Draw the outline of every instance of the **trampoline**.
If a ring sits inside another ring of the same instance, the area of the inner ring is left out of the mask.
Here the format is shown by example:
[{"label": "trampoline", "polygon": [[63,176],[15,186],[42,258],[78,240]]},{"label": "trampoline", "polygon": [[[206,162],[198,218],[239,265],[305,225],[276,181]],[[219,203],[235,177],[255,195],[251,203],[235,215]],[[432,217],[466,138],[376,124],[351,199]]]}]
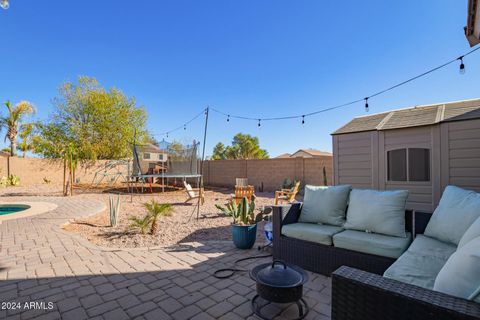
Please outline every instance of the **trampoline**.
[{"label": "trampoline", "polygon": [[[132,173],[129,177],[129,189],[133,192],[135,183],[140,182],[143,194],[145,184],[150,183],[146,181],[150,179],[154,181],[157,179],[161,180],[162,192],[164,192],[169,179],[182,179],[183,181],[195,179],[198,187],[202,176],[199,172],[199,161],[197,153],[198,142],[193,141],[192,145],[183,145],[177,144],[173,145],[164,141],[163,140],[162,147],[151,145],[133,145],[133,168]],[[155,170],[159,172],[150,172]],[[151,182],[150,187],[152,191]]]}]

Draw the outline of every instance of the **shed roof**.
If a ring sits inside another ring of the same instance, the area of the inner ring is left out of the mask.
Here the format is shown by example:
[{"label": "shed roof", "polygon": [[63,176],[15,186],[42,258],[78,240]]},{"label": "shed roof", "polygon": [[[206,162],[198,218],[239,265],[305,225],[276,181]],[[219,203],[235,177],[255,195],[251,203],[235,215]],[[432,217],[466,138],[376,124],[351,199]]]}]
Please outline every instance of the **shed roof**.
[{"label": "shed roof", "polygon": [[331,134],[333,135],[368,131],[397,129],[437,124],[443,122],[474,119],[480,118],[480,99],[474,99],[472,100],[467,100],[436,104],[432,105],[423,105],[376,114],[366,116],[356,117],[345,125]]}]

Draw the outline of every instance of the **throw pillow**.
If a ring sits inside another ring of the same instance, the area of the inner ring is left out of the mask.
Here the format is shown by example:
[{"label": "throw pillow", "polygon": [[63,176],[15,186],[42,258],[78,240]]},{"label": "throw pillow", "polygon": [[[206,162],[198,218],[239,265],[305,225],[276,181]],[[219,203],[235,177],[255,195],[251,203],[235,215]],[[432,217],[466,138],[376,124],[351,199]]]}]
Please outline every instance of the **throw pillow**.
[{"label": "throw pillow", "polygon": [[441,199],[428,224],[424,233],[427,236],[435,238],[442,241],[458,245],[460,240],[467,230],[480,215],[480,194],[473,191],[464,189],[454,186],[447,186],[444,191]]},{"label": "throw pillow", "polygon": [[299,218],[299,222],[320,223],[338,226],[342,226],[345,221],[345,212],[347,205],[347,200],[351,189],[351,185],[342,185],[325,187],[323,186],[316,186],[306,185],[303,205]]},{"label": "throw pillow", "polygon": [[409,192],[406,190],[384,191],[353,189],[350,193],[349,204],[346,221],[344,228],[350,229],[401,237],[406,237],[405,226],[405,207]]},{"label": "throw pillow", "polygon": [[466,299],[478,301],[479,300],[480,282],[480,237],[477,237],[469,242],[459,249],[449,258],[436,277],[433,289],[440,292]]}]

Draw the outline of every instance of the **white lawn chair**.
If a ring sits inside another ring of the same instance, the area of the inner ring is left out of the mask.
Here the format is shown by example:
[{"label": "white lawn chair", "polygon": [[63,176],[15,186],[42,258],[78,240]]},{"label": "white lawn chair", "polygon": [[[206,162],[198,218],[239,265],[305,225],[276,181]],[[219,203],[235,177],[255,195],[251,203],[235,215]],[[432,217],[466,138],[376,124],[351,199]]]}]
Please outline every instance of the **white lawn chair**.
[{"label": "white lawn chair", "polygon": [[193,200],[197,199],[197,201],[200,197],[200,203],[203,205],[205,201],[204,190],[203,188],[192,188],[190,184],[189,184],[185,181],[183,181],[184,186],[188,197],[185,203],[187,203]]}]

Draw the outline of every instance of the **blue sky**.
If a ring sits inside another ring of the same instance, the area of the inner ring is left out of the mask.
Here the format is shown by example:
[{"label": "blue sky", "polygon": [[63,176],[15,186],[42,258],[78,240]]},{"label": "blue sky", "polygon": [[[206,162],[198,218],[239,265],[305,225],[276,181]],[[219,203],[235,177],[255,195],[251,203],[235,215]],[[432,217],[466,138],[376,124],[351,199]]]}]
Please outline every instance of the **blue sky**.
[{"label": "blue sky", "polygon": [[[224,0],[118,1],[109,0],[59,1],[30,1],[10,0],[10,10],[0,10],[0,101],[25,99],[34,103],[38,111],[36,117],[44,120],[52,109],[51,99],[57,95],[57,89],[62,82],[75,80],[78,75],[94,76],[104,87],[117,87],[146,107],[149,114],[148,128],[156,134],[181,125],[208,105],[228,113],[256,117],[281,116],[306,113],[363,97],[449,60],[469,50],[463,31],[466,20],[467,0],[341,1]],[[365,114],[363,103],[329,112],[307,119],[303,128],[300,120],[264,122],[260,130],[255,122],[233,120],[227,123],[225,117],[212,112],[206,153],[211,153],[214,144],[220,141],[228,144],[236,132],[250,133],[259,137],[262,146],[273,156],[303,148],[331,149],[331,133],[353,117]],[[456,64],[370,101],[370,114],[401,107],[479,97],[480,51],[465,59],[466,75],[460,75]],[[200,119],[169,137],[185,141],[202,138],[203,123]]]}]

